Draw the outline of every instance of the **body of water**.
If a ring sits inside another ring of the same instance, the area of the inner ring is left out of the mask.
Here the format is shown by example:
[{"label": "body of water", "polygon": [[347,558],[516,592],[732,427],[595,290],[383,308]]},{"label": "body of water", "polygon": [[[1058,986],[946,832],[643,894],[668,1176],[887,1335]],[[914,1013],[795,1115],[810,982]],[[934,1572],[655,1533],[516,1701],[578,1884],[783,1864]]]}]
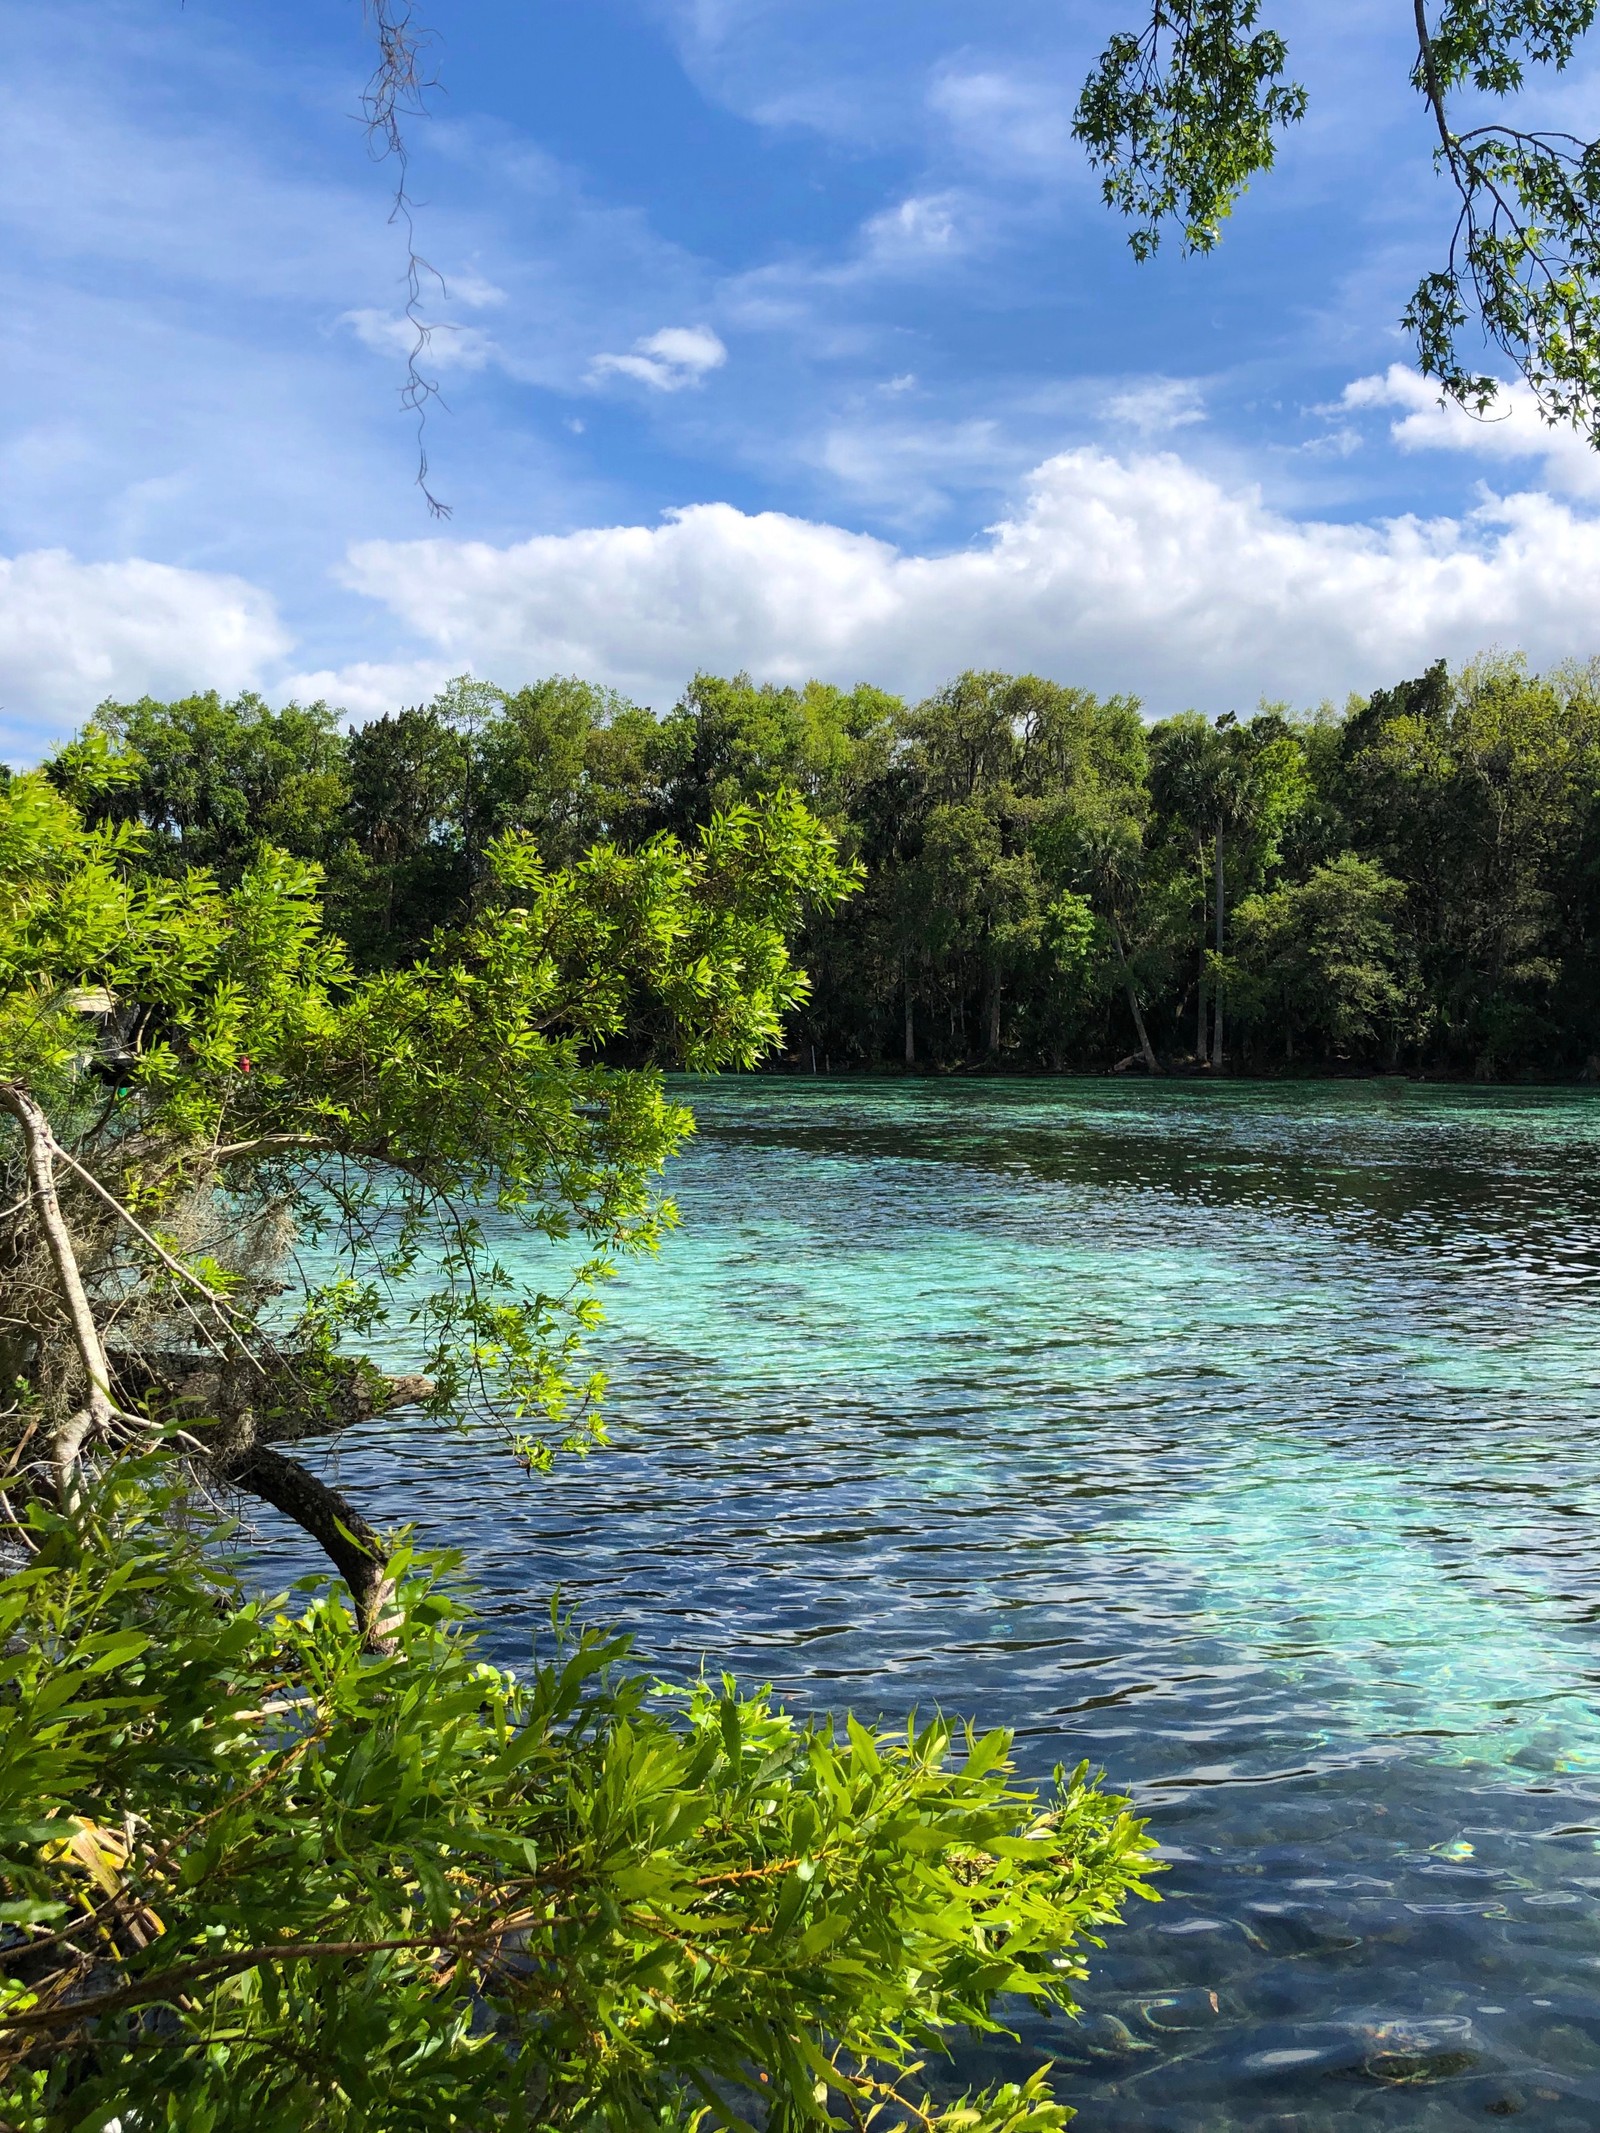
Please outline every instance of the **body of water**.
[{"label": "body of water", "polygon": [[[390,1421],[346,1438],[336,1471],[368,1514],[468,1551],[497,1657],[518,1661],[557,1581],[589,1618],[630,1626],[649,1665],[680,1678],[708,1657],[805,1705],[887,1716],[933,1705],[1015,1727],[1028,1771],[1089,1757],[1152,1818],[1172,1867],[1095,1964],[1082,2022],[1030,2022],[1019,2045],[972,2056],[972,2079],[1054,2059],[1086,2133],[1316,2133],[1335,2128],[1600,2128],[1600,1095],[1359,1085],[727,1081],[686,1085],[701,1131],[671,1177],[684,1230],[611,1289],[603,1339],[617,1450],[530,1481],[492,1447]],[[268,1535],[278,1571],[309,1562]]]}]

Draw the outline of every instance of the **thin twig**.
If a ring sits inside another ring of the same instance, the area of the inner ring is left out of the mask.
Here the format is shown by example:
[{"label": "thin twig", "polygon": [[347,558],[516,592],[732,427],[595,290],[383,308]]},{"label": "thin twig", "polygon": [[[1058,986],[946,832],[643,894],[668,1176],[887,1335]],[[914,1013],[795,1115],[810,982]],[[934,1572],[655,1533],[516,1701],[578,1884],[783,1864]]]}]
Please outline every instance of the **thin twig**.
[{"label": "thin twig", "polygon": [[109,1365],[83,1282],[70,1231],[61,1211],[54,1180],[54,1155],[60,1152],[44,1110],[21,1081],[0,1085],[0,1107],[9,1112],[21,1126],[32,1190],[72,1332],[88,1381],[87,1401],[56,1430],[51,1454],[57,1491],[64,1508],[75,1511],[79,1499],[77,1476],[82,1445],[92,1431],[105,1428],[113,1415]]},{"label": "thin twig", "polygon": [[437,282],[441,293],[447,293],[443,276],[418,253],[413,204],[408,190],[409,154],[401,117],[425,114],[427,93],[438,86],[436,79],[424,71],[423,52],[433,33],[416,27],[409,0],[364,0],[364,9],[378,37],[379,62],[362,97],[362,113],[370,144],[379,160],[393,159],[397,172],[390,221],[404,229],[407,251],[405,316],[414,334],[400,396],[402,408],[416,415],[418,466],[416,480],[432,516],[447,520],[452,508],[438,499],[429,487],[425,434],[429,402],[444,404],[437,379],[426,376],[420,367],[435,331],[421,313],[421,292],[425,276]]},{"label": "thin twig", "polygon": [[173,1274],[190,1283],[213,1305],[227,1312],[229,1308],[225,1299],[169,1252],[145,1229],[125,1206],[58,1142],[53,1142],[54,1152],[69,1165],[100,1199],[151,1249]]}]

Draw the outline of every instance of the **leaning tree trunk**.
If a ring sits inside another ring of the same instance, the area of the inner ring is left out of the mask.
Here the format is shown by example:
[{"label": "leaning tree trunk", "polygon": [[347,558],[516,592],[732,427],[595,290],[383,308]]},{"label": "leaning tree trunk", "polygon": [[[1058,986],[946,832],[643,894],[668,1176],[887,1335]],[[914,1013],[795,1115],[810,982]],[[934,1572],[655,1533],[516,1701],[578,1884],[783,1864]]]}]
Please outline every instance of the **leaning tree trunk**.
[{"label": "leaning tree trunk", "polygon": [[1215,913],[1215,951],[1219,968],[1215,996],[1213,1041],[1211,1061],[1214,1068],[1221,1070],[1224,1064],[1224,1010],[1220,971],[1224,940],[1225,906],[1224,845],[1222,830],[1219,823],[1215,844],[1214,881]]},{"label": "leaning tree trunk", "polygon": [[51,1449],[52,1479],[63,1509],[74,1511],[80,1500],[79,1469],[83,1447],[92,1437],[109,1433],[116,1411],[111,1397],[109,1365],[57,1193],[54,1172],[57,1147],[47,1116],[24,1083],[0,1084],[0,1106],[17,1121],[23,1137],[30,1198],[41,1225],[71,1334],[88,1384],[83,1404],[54,1430]]},{"label": "leaning tree trunk", "polygon": [[1147,1070],[1152,1075],[1159,1073],[1160,1069],[1150,1040],[1127,960],[1120,927],[1113,912],[1110,922],[1110,928],[1129,1005]]},{"label": "leaning tree trunk", "polygon": [[916,1065],[913,996],[909,966],[904,970],[904,1063],[909,1068]]},{"label": "leaning tree trunk", "polygon": [[997,970],[993,979],[989,1003],[987,1049],[989,1058],[993,1059],[999,1056],[1001,1044],[1001,979]]},{"label": "leaning tree trunk", "polygon": [[[29,1187],[28,1203],[43,1232],[63,1310],[88,1387],[81,1405],[54,1430],[51,1447],[52,1482],[63,1509],[74,1514],[83,1501],[81,1470],[84,1451],[97,1439],[110,1441],[131,1431],[155,1433],[155,1425],[114,1398],[112,1367],[83,1278],[74,1241],[54,1183],[56,1162],[63,1161],[122,1222],[181,1275],[186,1272],[79,1160],[58,1144],[46,1113],[24,1083],[0,1083],[0,1108],[17,1122],[23,1139]],[[366,1648],[383,1653],[394,1650],[394,1587],[384,1540],[347,1500],[294,1460],[254,1440],[254,1415],[240,1415],[246,1441],[230,1454],[214,1458],[185,1434],[200,1469],[272,1503],[320,1544],[349,1586]],[[422,1381],[394,1381],[408,1389]]]},{"label": "leaning tree trunk", "polygon": [[395,1649],[395,1586],[388,1567],[388,1550],[381,1536],[349,1501],[300,1463],[267,1445],[252,1443],[246,1450],[211,1464],[217,1477],[273,1506],[319,1543],[349,1587],[366,1649],[387,1654]]}]

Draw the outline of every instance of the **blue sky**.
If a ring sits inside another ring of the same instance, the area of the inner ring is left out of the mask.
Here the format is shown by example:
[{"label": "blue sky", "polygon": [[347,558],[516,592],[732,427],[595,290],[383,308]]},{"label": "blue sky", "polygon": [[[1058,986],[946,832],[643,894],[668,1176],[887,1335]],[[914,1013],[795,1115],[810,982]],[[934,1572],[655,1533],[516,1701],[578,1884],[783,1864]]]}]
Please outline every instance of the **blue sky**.
[{"label": "blue sky", "polygon": [[[106,696],[213,686],[326,696],[361,716],[420,698],[461,670],[513,685],[551,670],[590,673],[664,709],[696,666],[923,691],[966,664],[1000,665],[1142,694],[1152,710],[1317,702],[1495,644],[1548,660],[1600,652],[1600,460],[1517,403],[1492,427],[1441,411],[1408,366],[1397,316],[1449,225],[1391,0],[1278,8],[1313,106],[1210,259],[1134,264],[1069,132],[1076,87],[1126,0],[422,0],[442,89],[411,133],[420,246],[444,279],[426,292],[446,401],[427,430],[434,484],[454,516],[428,519],[396,390],[403,371],[403,245],[354,115],[369,63],[358,0],[5,0],[0,126],[0,319],[8,388],[0,405],[0,752],[26,762]],[[1529,104],[1592,130],[1596,80],[1590,60]]]}]

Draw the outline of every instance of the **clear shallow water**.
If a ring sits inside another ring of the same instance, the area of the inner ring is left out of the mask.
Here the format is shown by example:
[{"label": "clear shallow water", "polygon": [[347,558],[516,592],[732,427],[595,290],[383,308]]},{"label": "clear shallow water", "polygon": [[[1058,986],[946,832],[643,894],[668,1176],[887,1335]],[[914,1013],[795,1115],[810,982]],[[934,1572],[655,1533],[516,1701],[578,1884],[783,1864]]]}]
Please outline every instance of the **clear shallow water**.
[{"label": "clear shallow water", "polygon": [[[889,1715],[933,1704],[1015,1726],[1028,1770],[1089,1757],[1152,1816],[1172,1869],[1098,1960],[1082,2023],[1031,2023],[1020,2045],[970,2055],[962,2073],[984,2079],[1050,2058],[1095,2133],[1320,2133],[1323,2128],[1600,2128],[1600,1095],[1352,1085],[890,1084],[732,1080],[690,1085],[701,1132],[672,1178],[685,1229],[611,1289],[605,1338],[617,1451],[528,1483],[490,1447],[383,1423],[345,1439],[336,1468],[368,1513],[468,1551],[499,1657],[521,1659],[557,1579],[590,1617],[630,1625],[651,1665],[680,1677],[709,1655],[807,1705]],[[275,1575],[303,1565],[293,1541],[265,1533]]]}]

